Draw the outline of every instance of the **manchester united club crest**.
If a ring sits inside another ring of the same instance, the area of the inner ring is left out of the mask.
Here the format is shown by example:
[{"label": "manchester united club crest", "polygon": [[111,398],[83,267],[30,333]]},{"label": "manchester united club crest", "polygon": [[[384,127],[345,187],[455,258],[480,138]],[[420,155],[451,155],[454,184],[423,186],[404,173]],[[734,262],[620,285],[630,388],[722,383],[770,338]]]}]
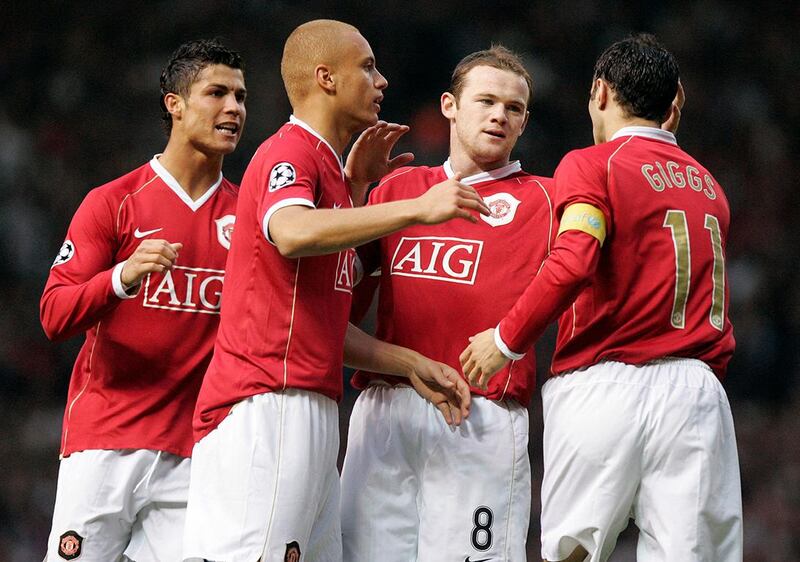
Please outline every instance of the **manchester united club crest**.
[{"label": "manchester united club crest", "polygon": [[479,215],[482,220],[494,227],[500,226],[508,224],[513,220],[520,201],[508,193],[500,192],[484,197],[485,202],[489,208],[491,213],[489,216]]},{"label": "manchester united club crest", "polygon": [[296,171],[292,164],[288,162],[280,162],[273,167],[270,173],[269,184],[269,191],[273,192],[277,190],[293,184],[296,179]]},{"label": "manchester united club crest", "polygon": [[82,551],[82,547],[83,537],[73,530],[69,530],[61,535],[59,540],[58,555],[65,560],[73,560],[79,557]]},{"label": "manchester united club crest", "polygon": [[235,220],[235,215],[226,215],[215,220],[218,242],[225,248],[229,250],[231,242]]},{"label": "manchester united club crest", "polygon": [[75,252],[75,247],[73,243],[69,240],[65,240],[56,257],[51,267],[51,268],[56,266],[61,265],[69,261],[74,256]]},{"label": "manchester united club crest", "polygon": [[284,562],[300,562],[301,557],[301,553],[298,541],[293,541],[287,544],[286,553],[284,558]]}]

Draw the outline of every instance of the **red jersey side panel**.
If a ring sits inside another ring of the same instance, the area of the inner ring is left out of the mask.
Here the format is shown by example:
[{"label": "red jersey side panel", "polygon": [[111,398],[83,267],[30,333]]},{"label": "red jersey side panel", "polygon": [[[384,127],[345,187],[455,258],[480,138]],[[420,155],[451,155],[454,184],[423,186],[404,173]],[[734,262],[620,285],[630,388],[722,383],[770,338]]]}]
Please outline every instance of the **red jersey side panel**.
[{"label": "red jersey side panel", "polygon": [[729,207],[721,187],[705,168],[673,143],[635,134],[567,154],[555,173],[558,217],[570,203],[588,203],[601,209],[606,217],[608,232],[594,279],[561,318],[553,368],[555,374],[596,363],[604,359],[636,364],[667,356],[703,359],[721,377],[734,349],[733,331],[728,318],[728,290],[724,273],[724,253],[729,224]]},{"label": "red jersey side panel", "polygon": [[[552,180],[532,176],[522,172],[516,172],[499,179],[488,177],[479,182],[470,182],[493,211],[493,215],[473,223],[463,220],[452,220],[439,225],[415,225],[380,239],[379,254],[381,275],[376,338],[407,347],[460,370],[459,355],[468,343],[468,337],[479,331],[494,327],[534,278],[548,252],[553,226],[553,208],[549,192]],[[383,181],[370,195],[371,204],[416,197],[447,177],[443,167],[400,169]],[[474,387],[473,393],[496,399],[512,398],[526,405],[535,387],[535,354],[529,352],[522,360],[512,362],[491,381],[488,392]],[[359,371],[352,380],[356,387],[363,388],[373,377],[395,382],[399,379]],[[365,246],[365,275],[375,261],[373,253]]]},{"label": "red jersey side panel", "polygon": [[[151,163],[89,193],[75,215],[67,233],[67,242],[52,269],[41,301],[41,320],[49,337],[62,338],[86,329],[86,340],[79,353],[71,379],[63,429],[61,455],[88,449],[154,449],[189,457],[192,448],[191,417],[203,374],[210,358],[219,317],[225,263],[235,216],[237,187],[224,179],[192,207],[167,183],[175,180],[157,175]],[[134,299],[119,299],[111,285],[114,266],[128,258],[145,238],[157,238],[184,244],[175,267],[165,274],[146,275]]]},{"label": "red jersey side panel", "polygon": [[340,162],[329,146],[301,126],[289,122],[258,148],[244,175],[237,213],[237,226],[227,266],[225,302],[215,351],[200,394],[194,420],[195,437],[199,439],[214,428],[228,413],[232,405],[250,396],[292,387],[318,392],[337,400],[341,397],[343,345],[352,293],[354,251],[350,249],[334,254],[293,259],[283,257],[265,235],[265,221],[275,210],[287,205],[302,205],[320,208],[352,208]]}]

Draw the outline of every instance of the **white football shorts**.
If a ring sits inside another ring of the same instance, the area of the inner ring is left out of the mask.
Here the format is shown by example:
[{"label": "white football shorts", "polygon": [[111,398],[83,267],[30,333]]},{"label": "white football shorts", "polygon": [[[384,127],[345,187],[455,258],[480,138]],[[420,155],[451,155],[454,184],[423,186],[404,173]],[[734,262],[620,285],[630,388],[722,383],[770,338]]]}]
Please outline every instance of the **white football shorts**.
[{"label": "white football shorts", "polygon": [[83,562],[117,562],[125,557],[136,562],[157,562],[180,559],[181,549],[180,539],[184,524],[190,469],[189,459],[158,451],[146,450],[85,450],[61,459],[52,527],[45,562],[62,562],[67,559]]},{"label": "white football shorts", "polygon": [[470,415],[457,430],[448,426],[437,409],[409,387],[374,384],[363,391],[357,400],[350,419],[348,442],[342,476],[342,524],[344,559],[348,562],[477,562],[482,560],[524,562],[531,503],[531,479],[528,452],[528,412],[514,401],[496,402],[474,395]]},{"label": "white football shorts", "polygon": [[740,562],[742,558],[742,511],[740,477],[733,422],[727,397],[718,379],[706,364],[694,359],[667,359],[638,366],[609,361],[550,379],[543,387],[544,437],[544,475],[542,491],[542,557],[551,561],[565,559],[580,543],[589,553],[590,562],[607,561],[619,535],[632,517],[640,530],[637,551],[638,562]]},{"label": "white football shorts", "polygon": [[219,426],[198,442],[194,447],[183,551],[184,560],[203,559],[216,562],[285,562],[341,562],[341,536],[339,512],[339,481],[336,463],[339,445],[337,404],[329,398],[314,392],[290,389],[253,396],[237,404]]}]

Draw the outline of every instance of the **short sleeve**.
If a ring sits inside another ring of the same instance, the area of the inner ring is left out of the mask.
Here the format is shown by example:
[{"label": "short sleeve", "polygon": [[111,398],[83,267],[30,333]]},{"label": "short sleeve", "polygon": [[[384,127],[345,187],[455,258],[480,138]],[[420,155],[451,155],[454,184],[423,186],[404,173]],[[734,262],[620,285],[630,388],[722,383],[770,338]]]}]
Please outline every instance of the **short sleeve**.
[{"label": "short sleeve", "polygon": [[282,208],[297,205],[315,208],[319,194],[320,184],[319,180],[320,174],[319,164],[304,145],[277,138],[270,146],[256,156],[260,160],[254,168],[258,178],[260,196],[258,210],[259,215],[262,219],[263,232],[269,242],[274,243],[269,236],[269,220],[274,213]]}]

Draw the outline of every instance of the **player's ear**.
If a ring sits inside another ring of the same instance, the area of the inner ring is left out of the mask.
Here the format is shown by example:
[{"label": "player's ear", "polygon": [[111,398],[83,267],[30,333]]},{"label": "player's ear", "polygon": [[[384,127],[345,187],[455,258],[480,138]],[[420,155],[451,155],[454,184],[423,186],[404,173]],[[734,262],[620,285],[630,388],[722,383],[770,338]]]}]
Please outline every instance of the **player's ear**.
[{"label": "player's ear", "polygon": [[604,110],[608,102],[610,93],[610,88],[607,82],[600,78],[596,78],[593,87],[593,92],[592,99],[599,110]]},{"label": "player's ear", "polygon": [[318,86],[323,89],[326,93],[333,94],[336,92],[336,85],[334,75],[332,69],[327,66],[327,65],[316,65],[315,72],[315,79]]},{"label": "player's ear", "polygon": [[528,123],[530,116],[530,111],[526,110],[525,115],[525,117],[521,127],[520,134],[524,131]]},{"label": "player's ear", "polygon": [[450,92],[446,92],[442,94],[440,101],[440,106],[442,114],[448,119],[454,119],[457,109],[457,101],[454,95]]},{"label": "player's ear", "polygon": [[181,119],[184,106],[183,98],[178,94],[169,91],[164,97],[164,104],[167,111],[171,114],[173,118],[177,120]]}]

